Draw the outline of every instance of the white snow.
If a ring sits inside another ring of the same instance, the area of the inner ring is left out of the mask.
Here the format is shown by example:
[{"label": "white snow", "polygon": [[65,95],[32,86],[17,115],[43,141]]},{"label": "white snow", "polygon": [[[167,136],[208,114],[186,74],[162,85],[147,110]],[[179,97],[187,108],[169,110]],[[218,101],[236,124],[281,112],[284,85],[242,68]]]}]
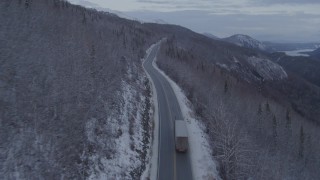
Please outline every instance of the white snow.
[{"label": "white snow", "polygon": [[250,37],[250,36],[240,34],[236,34],[238,35],[230,36],[235,39],[234,40],[235,44],[242,47],[247,47],[259,49],[261,50],[265,50],[266,48],[266,46],[264,44],[257,40]]},{"label": "white snow", "polygon": [[[108,125],[112,127],[111,130],[117,130],[121,128],[123,133],[119,138],[115,140],[115,144],[117,151],[112,159],[108,159],[104,157],[100,157],[99,155],[94,155],[89,158],[95,163],[95,173],[91,173],[89,179],[111,179],[109,178],[120,179],[123,175],[127,178],[130,178],[130,174],[128,174],[133,168],[141,164],[141,162],[136,151],[132,151],[130,148],[130,144],[133,142],[130,140],[129,129],[129,122],[130,114],[133,108],[132,106],[133,94],[131,88],[127,83],[123,82],[123,94],[122,94],[124,101],[120,117],[120,118],[123,123],[120,128],[115,118],[112,120],[107,120],[110,122],[116,122]],[[88,140],[93,142],[97,137],[91,133],[95,130],[92,128],[96,127],[95,122],[97,120],[91,119],[87,124],[86,129]],[[139,139],[139,133],[135,133],[134,141],[135,140]],[[98,168],[103,165],[104,169]],[[140,117],[134,117],[138,119]],[[133,144],[138,144],[137,142]]]},{"label": "white snow", "polygon": [[192,109],[192,106],[178,85],[167,76],[164,72],[160,70],[153,61],[153,66],[168,80],[176,95],[183,115],[186,121],[189,135],[189,140],[191,159],[193,178],[197,180],[210,180],[217,179],[215,180],[221,179],[218,174],[217,167],[217,162],[213,159],[212,155],[212,150],[207,140],[208,138],[204,131],[204,125],[198,120],[196,118]]},{"label": "white snow", "polygon": [[240,63],[238,59],[237,58],[233,56],[233,61],[236,63]]},{"label": "white snow", "polygon": [[230,67],[229,69],[228,65],[221,63],[217,62],[216,65],[229,71],[230,71]]},{"label": "white snow", "polygon": [[[109,114],[107,122],[102,128],[109,132],[114,136],[119,136],[112,141],[110,140],[106,142],[106,138],[97,136],[94,133],[95,129],[99,126],[96,119],[90,119],[86,125],[86,134],[89,142],[100,144],[107,148],[111,145],[116,151],[110,158],[103,154],[94,153],[89,158],[93,165],[88,179],[99,179],[103,180],[108,179],[132,179],[130,172],[142,166],[142,161],[138,152],[143,150],[143,135],[144,131],[142,127],[142,113],[145,108],[146,97],[132,85],[125,81],[122,81],[121,99],[123,100],[120,110],[121,114]],[[141,77],[137,81],[142,87],[145,76],[139,76]],[[128,74],[129,82],[133,82],[133,77],[129,74]],[[130,67],[134,69],[127,71],[129,73],[135,71],[134,67]],[[121,134],[117,133],[121,129]],[[150,150],[151,143],[148,145]],[[137,102],[137,94],[139,99]],[[130,127],[132,130],[130,135]]]},{"label": "white snow", "polygon": [[253,56],[254,57],[249,57],[247,60],[255,69],[259,74],[261,76],[265,79],[268,80],[277,80],[287,78],[288,76],[284,69],[279,65],[275,63],[268,59],[264,58],[255,57]]}]

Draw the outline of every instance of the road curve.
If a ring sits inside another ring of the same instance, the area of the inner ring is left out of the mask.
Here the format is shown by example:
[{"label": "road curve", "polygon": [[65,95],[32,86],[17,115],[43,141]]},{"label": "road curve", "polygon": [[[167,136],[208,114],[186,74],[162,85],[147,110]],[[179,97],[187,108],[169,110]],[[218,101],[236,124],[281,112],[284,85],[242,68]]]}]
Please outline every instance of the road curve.
[{"label": "road curve", "polygon": [[160,47],[160,43],[159,43],[152,47],[151,51],[145,60],[143,64],[144,68],[151,78],[156,90],[158,103],[159,127],[159,134],[158,161],[157,180],[192,180],[192,174],[189,151],[186,153],[178,153],[175,151],[174,132],[174,120],[177,119],[183,119],[183,118],[179,104],[174,92],[171,86],[167,80],[152,64],[155,58]]}]

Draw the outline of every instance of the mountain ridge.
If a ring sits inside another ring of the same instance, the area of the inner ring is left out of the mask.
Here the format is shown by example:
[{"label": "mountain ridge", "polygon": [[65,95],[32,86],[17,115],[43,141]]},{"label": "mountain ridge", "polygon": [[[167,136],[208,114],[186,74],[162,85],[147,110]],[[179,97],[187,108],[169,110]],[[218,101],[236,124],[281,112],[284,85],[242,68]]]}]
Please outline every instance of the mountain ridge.
[{"label": "mountain ridge", "polygon": [[259,50],[266,51],[267,49],[266,45],[265,45],[261,42],[247,35],[240,34],[236,34],[226,38],[223,38],[224,41],[232,43],[242,47],[250,48]]}]

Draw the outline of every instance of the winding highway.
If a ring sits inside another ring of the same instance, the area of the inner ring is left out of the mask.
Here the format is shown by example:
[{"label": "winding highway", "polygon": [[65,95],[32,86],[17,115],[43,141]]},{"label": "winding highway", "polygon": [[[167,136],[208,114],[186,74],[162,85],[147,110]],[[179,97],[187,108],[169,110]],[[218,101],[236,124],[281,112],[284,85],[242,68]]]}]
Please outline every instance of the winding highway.
[{"label": "winding highway", "polygon": [[155,58],[160,47],[160,43],[159,43],[152,47],[151,51],[144,62],[143,65],[145,69],[151,78],[156,90],[158,103],[159,127],[159,132],[158,159],[157,180],[193,180],[192,174],[190,158],[189,151],[185,153],[179,153],[175,151],[174,130],[174,120],[177,119],[183,119],[183,118],[179,104],[174,92],[171,86],[167,80],[157,69],[153,67],[153,61],[157,58]]}]

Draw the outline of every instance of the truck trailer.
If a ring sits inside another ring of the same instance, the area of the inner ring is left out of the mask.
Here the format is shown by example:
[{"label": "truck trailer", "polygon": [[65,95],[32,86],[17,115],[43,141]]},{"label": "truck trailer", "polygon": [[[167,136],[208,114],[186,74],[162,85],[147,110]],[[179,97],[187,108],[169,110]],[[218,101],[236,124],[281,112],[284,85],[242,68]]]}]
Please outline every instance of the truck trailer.
[{"label": "truck trailer", "polygon": [[186,152],[188,148],[188,136],[186,124],[184,120],[175,120],[175,145],[176,151],[181,152]]}]

